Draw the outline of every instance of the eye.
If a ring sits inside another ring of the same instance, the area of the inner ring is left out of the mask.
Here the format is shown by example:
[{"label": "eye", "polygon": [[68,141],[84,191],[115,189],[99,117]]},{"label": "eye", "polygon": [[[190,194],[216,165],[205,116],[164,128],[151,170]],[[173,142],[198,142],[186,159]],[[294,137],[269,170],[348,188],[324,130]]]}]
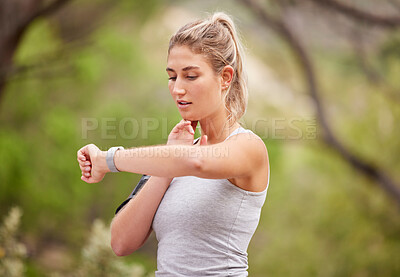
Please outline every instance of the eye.
[{"label": "eye", "polygon": [[176,79],[176,77],[170,77],[167,79],[175,81]]},{"label": "eye", "polygon": [[194,80],[198,77],[196,76],[188,76],[186,77],[190,80]]}]

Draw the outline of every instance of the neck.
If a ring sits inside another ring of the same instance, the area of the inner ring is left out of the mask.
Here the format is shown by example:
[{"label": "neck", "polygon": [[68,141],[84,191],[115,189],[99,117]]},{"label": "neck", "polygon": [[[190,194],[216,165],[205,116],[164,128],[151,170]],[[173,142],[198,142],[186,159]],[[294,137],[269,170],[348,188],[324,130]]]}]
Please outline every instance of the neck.
[{"label": "neck", "polygon": [[223,141],[228,137],[230,133],[239,127],[241,125],[237,122],[228,122],[227,117],[222,117],[224,118],[212,118],[214,119],[206,118],[199,121],[201,128],[201,135],[207,135],[208,140],[208,144],[215,144]]}]

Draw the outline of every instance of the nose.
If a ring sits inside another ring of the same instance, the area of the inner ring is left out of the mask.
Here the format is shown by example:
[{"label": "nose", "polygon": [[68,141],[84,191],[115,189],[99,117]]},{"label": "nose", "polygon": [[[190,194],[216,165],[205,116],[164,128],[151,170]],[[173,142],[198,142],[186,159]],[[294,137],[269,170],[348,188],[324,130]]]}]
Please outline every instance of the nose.
[{"label": "nose", "polygon": [[173,90],[173,94],[178,95],[182,95],[186,94],[186,91],[182,83],[182,82],[179,81],[179,79],[178,77],[174,83]]}]

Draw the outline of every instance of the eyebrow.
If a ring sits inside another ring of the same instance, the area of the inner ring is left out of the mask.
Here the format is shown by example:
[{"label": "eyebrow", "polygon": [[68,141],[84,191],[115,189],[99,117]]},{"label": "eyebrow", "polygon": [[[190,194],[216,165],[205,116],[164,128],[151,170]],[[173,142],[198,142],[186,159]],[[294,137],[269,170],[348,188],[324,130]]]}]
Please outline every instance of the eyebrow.
[{"label": "eyebrow", "polygon": [[[201,67],[197,66],[188,66],[184,68],[183,67],[182,71],[187,71],[195,69],[199,69]],[[167,67],[166,69],[167,73],[168,71],[171,72],[175,72],[175,70],[171,68]]]}]

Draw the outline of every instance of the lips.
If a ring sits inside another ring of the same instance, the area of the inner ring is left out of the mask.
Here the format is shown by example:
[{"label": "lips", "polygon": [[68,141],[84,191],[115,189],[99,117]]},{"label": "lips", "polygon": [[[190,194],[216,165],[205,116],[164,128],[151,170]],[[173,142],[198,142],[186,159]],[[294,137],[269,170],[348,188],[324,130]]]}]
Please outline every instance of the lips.
[{"label": "lips", "polygon": [[177,101],[178,108],[183,109],[187,108],[188,107],[192,104],[192,102],[180,100]]},{"label": "lips", "polygon": [[192,102],[182,100],[178,100],[177,103],[181,105],[193,104],[192,103]]}]

